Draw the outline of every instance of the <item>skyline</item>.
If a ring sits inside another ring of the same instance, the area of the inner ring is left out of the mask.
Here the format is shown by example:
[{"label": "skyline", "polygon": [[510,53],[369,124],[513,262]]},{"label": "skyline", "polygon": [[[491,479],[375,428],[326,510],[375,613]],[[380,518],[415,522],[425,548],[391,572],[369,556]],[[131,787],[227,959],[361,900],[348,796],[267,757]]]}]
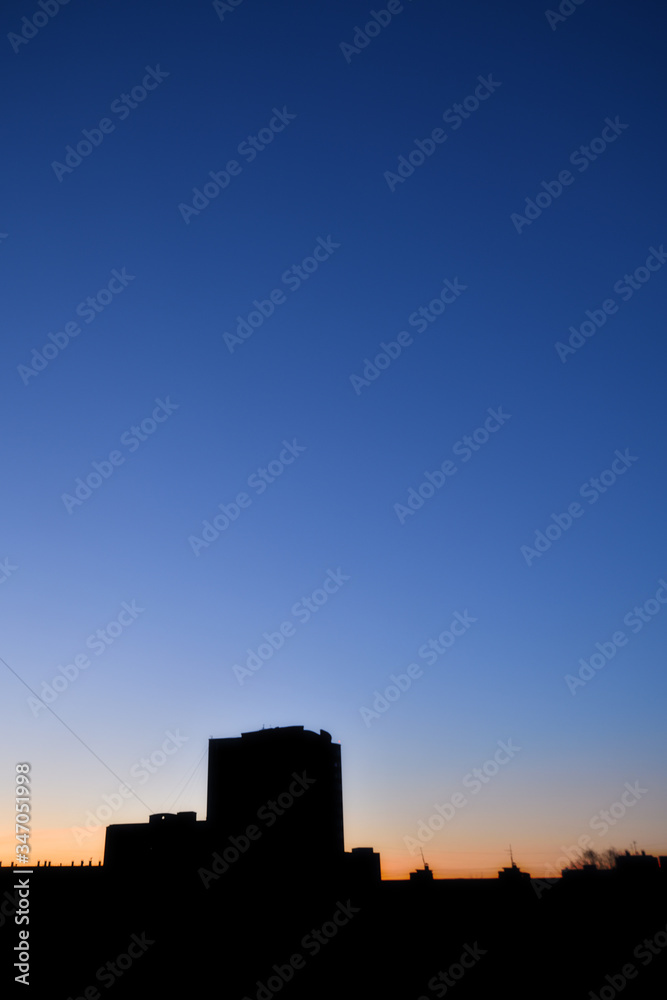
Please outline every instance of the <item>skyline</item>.
[{"label": "skyline", "polygon": [[[0,241],[8,291],[0,368],[8,431],[2,444],[8,483],[0,564],[3,780],[9,790],[17,761],[31,761],[34,855],[57,863],[101,858],[106,822],[145,822],[150,812],[205,809],[206,741],[278,725],[327,730],[341,747],[346,850],[371,845],[381,856],[383,878],[405,878],[422,860],[408,845],[433,815],[444,822],[420,847],[435,873],[496,874],[511,846],[521,869],[539,877],[584,836],[599,850],[638,848],[664,855],[667,552],[664,539],[664,266],[661,6],[581,3],[566,17],[524,4],[503,11],[485,1],[454,10],[434,2],[342,3],[276,9],[264,0],[189,6],[178,0],[159,12],[101,0],[81,8],[66,3],[31,31],[22,22],[46,6],[10,3],[2,16],[10,162]],[[99,829],[79,842],[71,829],[84,827],[129,780],[134,788]],[[13,858],[11,832],[0,839],[3,867]],[[9,791],[0,806],[11,824]]]},{"label": "skyline", "polygon": [[[553,950],[566,952],[549,980],[548,995],[561,996],[566,983],[582,986],[590,998],[599,994],[586,986],[607,983],[617,992],[630,980],[640,979],[642,995],[654,996],[661,969],[644,972],[667,944],[663,923],[666,857],[586,850],[575,867],[562,870],[562,878],[533,879],[518,867],[510,845],[510,863],[490,879],[437,879],[426,862],[405,881],[381,881],[380,856],[367,846],[344,853],[340,748],[326,731],[308,731],[302,726],[270,728],[209,741],[206,817],[198,820],[194,811],[151,815],[148,822],[107,826],[103,866],[0,868],[4,889],[0,925],[5,926],[15,907],[17,923],[31,923],[14,951],[19,981],[29,985],[31,972],[72,994],[100,998],[97,985],[71,990],[74,983],[112,984],[133,969],[123,987],[128,996],[145,995],[147,984],[169,996],[180,982],[208,984],[216,967],[228,993],[267,1000],[288,985],[289,996],[338,995],[345,983],[366,994],[367,978],[382,992],[414,993],[422,984],[439,994],[465,977],[472,996],[503,977],[503,969],[512,968],[520,995],[528,994]],[[596,914],[583,945],[571,957],[565,945],[581,911]],[[16,779],[22,810],[30,800],[29,764],[19,764]],[[77,913],[94,911],[96,917],[77,928],[77,952],[66,946]],[[389,937],[398,943],[390,963],[378,963],[374,957]],[[495,761],[503,765],[519,748],[502,744]],[[36,969],[34,945],[50,927]],[[482,967],[468,980],[467,973],[483,958]],[[252,927],[252,947],[247,946],[248,928]]]},{"label": "skyline", "polygon": [[[461,779],[460,784],[469,794],[457,789],[447,798],[433,804],[433,811],[418,820],[413,834],[403,835],[404,847],[410,858],[406,875],[389,871],[379,852],[383,879],[405,878],[425,860],[436,878],[488,878],[511,849],[485,852],[485,857],[500,859],[475,871],[471,861],[464,871],[456,867],[428,864],[429,848],[439,832],[451,822],[521,749],[510,740],[497,740],[498,749]],[[167,731],[161,746],[151,754],[136,761],[129,770],[129,781],[123,782],[113,792],[104,794],[95,810],[89,810],[83,825],[71,827],[70,831],[77,846],[69,852],[72,856],[65,861],[70,842],[54,862],[64,866],[103,862],[106,827],[115,823],[148,822],[148,815],[137,813],[135,800],[144,804],[136,789],[147,783],[190,738],[177,731]],[[599,853],[616,849],[620,854],[632,847],[633,853],[641,848],[648,854],[660,855],[663,849],[648,850],[636,842],[620,845],[604,838],[648,791],[637,782],[626,782],[615,802],[591,816],[584,830],[559,847],[559,853],[529,873],[535,878],[558,878],[562,868],[575,866],[584,852],[591,849]],[[53,842],[46,830],[46,837],[37,830],[38,838],[31,833],[34,866],[53,862],[50,856],[39,857],[35,850],[36,844]],[[377,851],[377,844],[352,844],[346,834],[344,847],[348,852],[354,847],[372,847]],[[205,778],[204,757],[200,757],[187,779],[201,771]],[[176,801],[167,809],[151,810],[151,814],[182,811]],[[87,855],[100,844],[99,856],[75,859],[76,854]],[[206,809],[201,806],[194,810],[199,820],[206,818]],[[125,806],[130,802],[135,819],[130,819]],[[536,853],[523,850],[522,857]],[[343,796],[345,800],[345,778],[343,773]],[[528,863],[523,861],[522,866],[525,871]],[[11,857],[2,864],[11,863]]]},{"label": "skyline", "polygon": [[[257,816],[269,829],[289,810],[294,801],[313,785],[324,781],[328,788],[331,779],[323,777],[322,760],[340,761],[340,751],[328,732],[313,733],[301,726],[267,727],[232,738],[212,739],[208,741],[207,806],[202,817],[195,810],[152,814],[142,822],[128,825],[122,816],[113,815],[127,800],[138,797],[130,783],[119,786],[117,794],[104,797],[104,804],[87,817],[88,827],[74,829],[78,844],[93,837],[92,829],[96,824],[104,838],[103,857],[108,855],[110,834],[113,865],[119,867],[118,846],[129,857],[143,843],[141,839],[133,846],[133,838],[142,830],[148,832],[155,821],[198,819],[200,828],[207,823],[224,823],[227,829],[240,827],[239,815],[248,818],[259,801],[267,796],[261,794],[261,786],[275,781],[277,775],[286,773],[298,763],[300,753],[312,754],[299,762],[307,767],[299,773],[293,771],[290,776],[293,780],[286,792],[266,801],[257,811]],[[548,885],[539,878],[560,878],[562,866],[570,870],[594,859],[596,863],[608,868],[608,859],[616,854],[636,855],[640,854],[636,841],[631,844],[632,850],[619,851],[612,847],[600,848],[588,833],[577,838],[576,844],[560,848],[564,853],[537,876],[536,890],[538,897]],[[455,792],[447,802],[435,805],[434,813],[425,821],[420,819],[415,837],[403,837],[409,854],[420,856],[426,870],[437,876],[424,857],[424,846],[470,801],[460,792]],[[474,796],[522,749],[511,742],[498,740],[498,749],[491,758],[465,776],[461,784]],[[603,837],[649,790],[626,782],[624,791],[608,810],[601,810],[590,820],[589,827]],[[131,777],[144,781],[188,740],[181,734],[168,732],[160,749],[131,767]],[[321,836],[325,829],[324,814],[335,831],[337,822],[341,825],[333,838],[337,850],[343,850],[344,817],[336,805],[336,792],[320,790],[318,802],[329,802],[319,820]],[[18,863],[29,868],[51,866],[51,860],[29,861],[19,858]],[[342,790],[339,762],[326,765],[335,772],[340,795]],[[232,764],[236,759],[241,771],[228,774],[223,763]],[[333,756],[318,756],[318,747],[332,746]],[[262,754],[270,747],[269,770],[262,766]],[[513,869],[517,869],[511,844],[508,851]],[[317,850],[314,842],[310,847],[316,862]],[[379,872],[382,866],[380,855],[376,852]],[[374,850],[366,846],[356,848],[362,851]],[[210,763],[211,750],[214,750],[214,764]],[[290,834],[296,840],[296,826]],[[284,837],[290,838],[280,823]],[[524,874],[523,878],[531,878],[531,873]],[[319,777],[313,777],[313,766]],[[229,819],[237,815],[237,823]],[[478,877],[489,877],[481,872]],[[81,858],[79,867],[85,864]]]}]

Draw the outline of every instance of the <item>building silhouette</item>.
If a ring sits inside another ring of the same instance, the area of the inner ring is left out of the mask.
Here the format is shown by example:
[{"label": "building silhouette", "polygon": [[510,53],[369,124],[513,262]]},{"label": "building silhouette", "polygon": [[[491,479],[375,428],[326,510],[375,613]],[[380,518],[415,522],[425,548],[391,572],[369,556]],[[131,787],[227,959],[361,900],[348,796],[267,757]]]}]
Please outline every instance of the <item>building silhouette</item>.
[{"label": "building silhouette", "polygon": [[[234,864],[252,847],[252,879],[294,878],[299,871],[339,873],[344,862],[341,749],[324,730],[317,734],[298,726],[265,729],[232,738],[210,739],[206,819],[198,821],[193,811],[150,815],[148,823],[110,825],[106,831],[104,867],[117,868],[140,862],[147,870],[191,866],[195,858],[201,866],[216,854],[222,855],[222,864]],[[379,862],[373,866],[379,879]],[[356,858],[355,871],[362,863]]]},{"label": "building silhouette", "polygon": [[238,834],[251,824],[266,828],[275,851],[280,853],[286,864],[304,863],[311,858],[321,864],[339,863],[344,850],[341,763],[341,746],[333,742],[329,733],[321,730],[319,734],[304,730],[304,726],[291,726],[244,733],[239,738],[210,739],[207,799],[207,822],[223,835]]}]

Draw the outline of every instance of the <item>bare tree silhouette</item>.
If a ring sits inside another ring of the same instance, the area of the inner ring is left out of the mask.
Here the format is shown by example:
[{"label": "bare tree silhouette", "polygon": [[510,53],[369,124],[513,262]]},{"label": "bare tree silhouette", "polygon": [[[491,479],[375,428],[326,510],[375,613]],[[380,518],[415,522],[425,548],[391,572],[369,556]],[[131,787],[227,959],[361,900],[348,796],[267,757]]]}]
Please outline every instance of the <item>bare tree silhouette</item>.
[{"label": "bare tree silhouette", "polygon": [[570,869],[581,869],[587,866],[592,866],[600,870],[609,870],[616,867],[616,859],[621,852],[613,847],[609,847],[603,851],[598,851],[592,848],[588,848],[581,851],[578,857],[574,859],[568,867]]}]

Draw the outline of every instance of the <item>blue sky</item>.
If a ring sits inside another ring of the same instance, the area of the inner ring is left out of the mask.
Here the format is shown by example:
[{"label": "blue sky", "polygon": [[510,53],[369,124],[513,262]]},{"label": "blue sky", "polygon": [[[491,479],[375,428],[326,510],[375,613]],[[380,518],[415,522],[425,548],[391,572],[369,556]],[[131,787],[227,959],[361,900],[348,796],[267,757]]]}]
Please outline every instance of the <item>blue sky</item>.
[{"label": "blue sky", "polygon": [[[343,747],[346,843],[381,849],[385,874],[403,877],[415,864],[404,839],[509,739],[522,749],[429,842],[427,858],[438,873],[496,871],[510,839],[522,867],[540,872],[635,780],[650,790],[595,844],[664,852],[664,651],[667,611],[656,595],[667,572],[663,525],[664,467],[664,146],[661,5],[587,1],[557,22],[538,4],[406,2],[375,18],[360,2],[280,5],[245,0],[234,7],[178,1],[152,7],[126,3],[68,3],[22,43],[12,39],[41,8],[13,1],[3,11],[7,195],[0,224],[7,293],[0,370],[5,408],[4,581],[0,587],[4,660],[37,693],[79,655],[84,663],[47,709],[31,709],[27,687],[4,667],[1,747],[7,788],[17,760],[32,761],[37,857],[101,857],[100,832],[80,842],[72,832],[128,779],[143,802],[125,800],[111,821],[145,821],[148,810],[205,809],[205,741],[274,724],[326,728]],[[142,784],[129,779],[131,766],[159,751],[169,731],[188,738]],[[583,685],[565,681],[620,630],[627,639]],[[411,685],[374,717],[362,711],[413,663]],[[282,642],[249,677],[234,670],[286,623]],[[468,622],[435,659],[420,655],[458,616]],[[640,628],[623,619],[649,602]],[[5,861],[13,855],[11,835],[0,846]]]}]

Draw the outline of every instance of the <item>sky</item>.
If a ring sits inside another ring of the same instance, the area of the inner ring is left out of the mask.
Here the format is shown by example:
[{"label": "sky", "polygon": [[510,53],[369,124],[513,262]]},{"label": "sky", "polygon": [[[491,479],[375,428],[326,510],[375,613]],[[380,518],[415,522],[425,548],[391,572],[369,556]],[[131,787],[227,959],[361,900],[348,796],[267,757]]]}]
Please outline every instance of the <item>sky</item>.
[{"label": "sky", "polygon": [[107,822],[147,822],[149,813],[205,809],[207,740],[277,725],[327,731],[341,744],[346,848],[372,846],[381,853],[383,878],[404,878],[425,859],[438,877],[493,875],[513,858],[534,876],[560,870],[579,846],[665,854],[667,577],[664,512],[665,96],[663,68],[664,9],[657,1],[542,4],[406,0],[372,7],[358,0],[129,3],[11,0],[2,10],[6,195],[0,220],[6,327],[0,345],[5,482],[0,554],[1,860],[14,858],[13,782],[17,762],[30,763],[32,861],[100,861]]}]

